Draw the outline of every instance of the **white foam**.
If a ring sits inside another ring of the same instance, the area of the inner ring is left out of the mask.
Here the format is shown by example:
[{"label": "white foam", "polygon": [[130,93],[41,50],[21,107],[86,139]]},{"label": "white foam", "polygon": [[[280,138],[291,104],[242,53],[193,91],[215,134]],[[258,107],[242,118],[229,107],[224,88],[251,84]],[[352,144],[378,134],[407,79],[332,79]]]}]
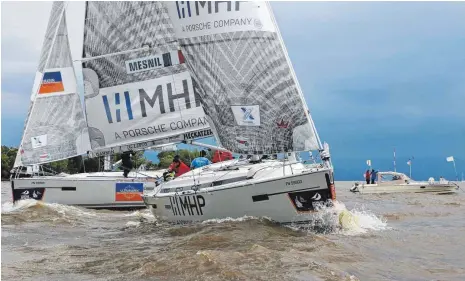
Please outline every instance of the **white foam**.
[{"label": "white foam", "polygon": [[139,220],[139,222],[133,221],[129,221],[126,223],[126,227],[139,227],[141,223]]},{"label": "white foam", "polygon": [[46,203],[33,199],[26,199],[17,201],[13,204],[12,202],[6,202],[2,204],[2,214],[15,213],[23,212],[30,208],[35,206],[39,206],[50,209],[64,216],[68,214],[72,216],[82,216],[93,217],[97,215],[93,212],[85,211],[77,207],[55,203]]},{"label": "white foam", "polygon": [[218,223],[233,222],[241,222],[249,220],[258,220],[258,218],[251,216],[245,216],[237,218],[226,217],[228,218],[216,219],[211,219],[203,221],[202,220],[202,224]]},{"label": "white foam", "polygon": [[334,204],[334,208],[337,214],[338,224],[339,222],[339,215],[343,212],[347,212],[352,218],[352,223],[345,226],[344,228],[340,229],[339,233],[345,235],[355,235],[362,234],[366,233],[370,231],[380,231],[388,229],[387,222],[380,217],[377,216],[372,212],[362,207],[360,208],[355,207],[351,210],[347,209],[344,203],[336,201]]},{"label": "white foam", "polygon": [[27,199],[18,201],[14,204],[11,202],[5,202],[2,204],[1,211],[2,214],[6,214],[10,213],[19,212],[30,207],[37,205],[39,201],[32,199]]},{"label": "white foam", "polygon": [[[311,231],[317,227],[320,229],[326,229],[330,230],[337,229],[335,233],[345,235],[357,235],[366,233],[370,231],[380,231],[388,229],[387,222],[370,211],[363,208],[354,208],[350,210],[347,209],[344,203],[335,200],[333,207],[320,206],[316,209],[319,211],[309,215],[303,215],[306,216],[311,216],[309,224],[299,225],[291,225],[290,228],[297,229],[307,228]],[[346,217],[344,222],[341,226],[340,218],[341,214]]]}]

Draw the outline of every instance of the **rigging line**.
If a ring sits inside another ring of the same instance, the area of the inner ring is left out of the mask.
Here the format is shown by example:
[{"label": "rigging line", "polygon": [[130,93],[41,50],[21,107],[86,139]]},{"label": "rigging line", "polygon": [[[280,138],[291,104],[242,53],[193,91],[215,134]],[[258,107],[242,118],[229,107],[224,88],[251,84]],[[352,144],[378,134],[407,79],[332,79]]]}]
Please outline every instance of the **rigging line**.
[{"label": "rigging line", "polygon": [[[176,93],[177,96],[178,94],[178,92],[174,75],[175,74],[171,73],[172,78],[174,87],[173,87]],[[180,104],[177,98],[176,102],[177,101],[178,108],[181,119],[181,121],[185,121],[184,120]],[[196,185],[195,176],[194,170],[191,169],[194,185],[194,186]],[[188,149],[188,155],[190,163],[190,167],[192,163],[191,153]],[[188,88],[187,87],[187,91],[188,96],[190,94]],[[195,105],[195,99],[194,101],[194,107]],[[194,100],[195,98],[195,93],[194,95]],[[190,98],[189,101],[192,104],[190,101]],[[187,69],[186,71],[188,71]]]}]

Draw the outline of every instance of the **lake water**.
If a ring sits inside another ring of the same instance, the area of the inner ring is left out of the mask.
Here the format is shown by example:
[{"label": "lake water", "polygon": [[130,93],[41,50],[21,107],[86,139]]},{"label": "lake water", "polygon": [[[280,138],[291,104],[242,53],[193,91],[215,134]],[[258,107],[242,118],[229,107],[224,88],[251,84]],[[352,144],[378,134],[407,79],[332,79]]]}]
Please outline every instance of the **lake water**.
[{"label": "lake water", "polygon": [[[336,229],[329,233],[316,233],[310,225],[300,227],[276,225],[263,218],[242,218],[234,220],[218,220],[186,226],[175,226],[156,221],[148,210],[124,212],[120,211],[92,210],[56,204],[44,204],[33,201],[24,201],[14,206],[11,203],[11,190],[9,182],[2,182],[2,258],[1,275],[4,280],[248,280],[465,280],[465,188],[464,184],[456,194],[446,195],[425,194],[365,195],[349,193],[351,182],[337,182],[337,212],[347,209],[357,218],[358,224],[346,229]],[[328,210],[316,214],[329,225],[337,225],[338,217]]]}]

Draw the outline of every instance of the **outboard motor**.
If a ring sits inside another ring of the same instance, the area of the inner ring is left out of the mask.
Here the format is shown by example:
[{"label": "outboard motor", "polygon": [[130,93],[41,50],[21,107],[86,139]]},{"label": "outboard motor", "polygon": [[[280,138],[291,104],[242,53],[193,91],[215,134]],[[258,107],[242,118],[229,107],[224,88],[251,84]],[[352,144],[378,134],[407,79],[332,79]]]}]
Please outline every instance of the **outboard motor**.
[{"label": "outboard motor", "polygon": [[356,193],[354,192],[358,192],[359,183],[355,183],[351,189],[350,190],[350,191]]}]

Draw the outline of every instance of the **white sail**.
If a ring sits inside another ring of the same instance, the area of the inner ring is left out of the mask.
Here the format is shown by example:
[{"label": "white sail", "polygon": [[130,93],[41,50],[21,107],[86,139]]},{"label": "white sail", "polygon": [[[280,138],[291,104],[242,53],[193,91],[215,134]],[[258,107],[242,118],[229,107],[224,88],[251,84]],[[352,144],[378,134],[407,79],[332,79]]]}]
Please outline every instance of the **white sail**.
[{"label": "white sail", "polygon": [[182,54],[178,49],[171,24],[161,2],[87,2],[84,32],[83,66],[86,112],[93,154],[97,155],[146,148],[167,143],[179,142],[192,136],[212,136],[211,132],[197,93],[195,84],[186,68]]},{"label": "white sail", "polygon": [[186,60],[186,65],[199,85],[203,105],[211,126],[220,145],[232,151],[243,154],[262,154],[292,151],[306,151],[320,148],[318,137],[301,92],[300,87],[295,76],[269,6],[263,2],[225,1],[177,1],[175,2],[164,2],[174,26],[174,30]]},{"label": "white sail", "polygon": [[77,85],[69,46],[64,2],[53,2],[51,13],[41,53],[40,61],[31,95],[31,103],[25,124],[23,136],[14,166],[28,165],[51,162],[72,157],[83,154],[90,149],[89,137],[80,99],[77,93]]}]

